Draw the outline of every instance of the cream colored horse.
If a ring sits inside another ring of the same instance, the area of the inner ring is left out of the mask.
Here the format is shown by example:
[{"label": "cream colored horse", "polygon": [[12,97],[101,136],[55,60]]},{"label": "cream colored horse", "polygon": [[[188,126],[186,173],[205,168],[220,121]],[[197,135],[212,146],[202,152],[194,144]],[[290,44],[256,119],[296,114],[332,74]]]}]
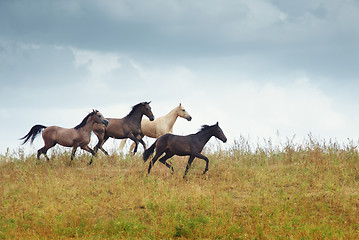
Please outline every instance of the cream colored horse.
[{"label": "cream colored horse", "polygon": [[[157,138],[167,133],[172,133],[173,131],[173,127],[178,117],[181,117],[189,121],[191,121],[192,118],[181,104],[178,104],[180,105],[176,107],[167,114],[158,118],[153,121],[149,121],[148,119],[143,118],[141,122],[141,126],[142,136],[139,137],[142,138],[145,136],[152,138]],[[120,147],[119,147],[121,151],[124,147],[126,142],[126,138],[121,141]],[[131,153],[134,147],[134,144],[132,144],[130,148]]]}]

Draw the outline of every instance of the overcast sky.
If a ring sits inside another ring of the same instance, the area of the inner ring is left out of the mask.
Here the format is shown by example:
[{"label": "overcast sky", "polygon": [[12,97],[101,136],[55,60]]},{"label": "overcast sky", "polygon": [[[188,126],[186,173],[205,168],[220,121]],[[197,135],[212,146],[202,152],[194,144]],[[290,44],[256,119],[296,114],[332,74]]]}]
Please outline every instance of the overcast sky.
[{"label": "overcast sky", "polygon": [[[55,125],[70,128],[75,126],[94,108],[100,110],[105,116],[122,118],[130,111],[132,106],[142,101],[150,101],[155,117],[163,116],[181,102],[194,119],[190,122],[179,118],[174,128],[174,134],[189,134],[197,131],[202,124],[213,124],[218,122],[229,139],[229,145],[242,136],[261,142],[265,138],[281,140],[295,136],[300,141],[310,133],[317,137],[347,142],[348,138],[357,141],[359,137],[359,111],[357,107],[359,79],[359,0],[307,0],[301,1],[275,0],[152,0],[108,0],[104,1],[78,0],[33,0],[1,0],[0,8],[0,153],[20,148],[20,139],[34,124]],[[31,153],[44,145],[40,136],[32,147],[27,147]],[[109,148],[116,142],[110,141]]]}]

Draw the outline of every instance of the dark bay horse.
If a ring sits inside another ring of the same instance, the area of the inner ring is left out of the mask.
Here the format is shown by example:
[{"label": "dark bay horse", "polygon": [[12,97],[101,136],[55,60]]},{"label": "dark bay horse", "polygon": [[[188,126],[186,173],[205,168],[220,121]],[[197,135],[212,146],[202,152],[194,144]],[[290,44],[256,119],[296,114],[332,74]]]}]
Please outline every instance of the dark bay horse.
[{"label": "dark bay horse", "polygon": [[169,163],[165,162],[170,158],[175,155],[183,156],[190,155],[183,178],[185,177],[195,157],[202,159],[206,161],[206,167],[202,174],[205,174],[208,170],[209,161],[207,157],[201,154],[201,152],[206,144],[212,136],[214,136],[224,142],[228,141],[217,121],[216,124],[211,126],[203,125],[201,129],[196,134],[192,134],[184,136],[180,136],[171,134],[166,134],[158,138],[152,146],[143,153],[143,158],[146,163],[150,156],[156,149],[156,153],[149,165],[148,172],[150,174],[151,169],[154,164],[163,153],[165,154],[159,161],[169,168],[173,172],[173,167]]},{"label": "dark bay horse", "polygon": [[[46,153],[51,148],[57,144],[67,147],[73,147],[71,156],[71,160],[69,165],[71,165],[73,159],[76,151],[78,147],[91,153],[93,158],[95,153],[88,145],[90,141],[92,131],[95,123],[104,125],[104,126],[108,124],[108,120],[105,119],[99,111],[94,110],[86,116],[80,124],[73,128],[69,129],[64,128],[56,126],[52,126],[48,127],[41,125],[34,125],[29,132],[29,133],[19,140],[24,140],[22,144],[24,144],[30,140],[30,143],[32,143],[38,134],[43,130],[42,135],[45,145],[44,147],[38,150],[37,155],[37,159],[40,160],[40,155],[44,154],[48,162],[49,159]],[[92,161],[92,157],[89,163],[89,165]]]},{"label": "dark bay horse", "polygon": [[136,153],[138,146],[139,141],[143,146],[145,150],[146,148],[144,141],[139,137],[141,134],[141,121],[144,114],[152,121],[154,120],[154,116],[149,105],[151,102],[141,102],[133,107],[130,113],[125,117],[120,119],[112,118],[107,118],[109,122],[108,126],[104,126],[99,124],[95,124],[94,128],[94,132],[98,138],[98,143],[94,149],[95,153],[100,149],[107,155],[109,154],[102,148],[103,144],[110,138],[120,139],[129,138],[134,141],[136,145],[134,151]]}]

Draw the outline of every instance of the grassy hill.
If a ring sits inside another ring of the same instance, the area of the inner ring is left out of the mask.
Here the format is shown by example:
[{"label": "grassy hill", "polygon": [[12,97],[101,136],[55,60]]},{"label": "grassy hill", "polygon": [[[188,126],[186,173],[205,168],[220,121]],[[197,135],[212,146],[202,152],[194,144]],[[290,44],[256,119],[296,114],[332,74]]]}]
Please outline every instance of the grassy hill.
[{"label": "grassy hill", "polygon": [[140,156],[121,155],[105,156],[100,154],[91,166],[87,166],[90,156],[80,151],[73,162],[73,166],[69,167],[70,152],[60,148],[54,150],[50,162],[43,160],[38,165],[34,155],[27,156],[20,152],[0,156],[0,239],[66,239],[70,238],[87,239],[284,239],[359,239],[359,154],[352,142],[342,147],[335,143],[326,143],[309,139],[301,145],[286,144],[279,149],[270,145],[252,148],[244,139],[240,139],[230,150],[208,149],[206,154],[210,160],[209,172],[205,175],[201,175],[205,165],[203,161],[196,158],[186,180],[182,178],[188,158],[176,157],[170,160],[176,170],[172,176],[169,170],[160,163],[156,163],[150,175],[146,175],[148,163],[144,164]]}]

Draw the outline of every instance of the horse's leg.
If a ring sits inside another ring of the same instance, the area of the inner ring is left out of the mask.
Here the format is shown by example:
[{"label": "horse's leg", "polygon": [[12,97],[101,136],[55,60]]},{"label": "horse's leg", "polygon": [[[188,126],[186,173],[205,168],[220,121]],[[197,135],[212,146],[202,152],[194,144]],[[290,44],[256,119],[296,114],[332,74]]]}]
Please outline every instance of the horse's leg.
[{"label": "horse's leg", "polygon": [[98,143],[97,144],[94,148],[94,152],[97,153],[98,149],[100,149],[102,151],[107,155],[108,155],[107,151],[106,151],[102,148],[103,144],[107,141],[108,138],[105,133],[106,132],[100,133],[95,132],[95,136],[96,135],[98,139]]},{"label": "horse's leg", "polygon": [[102,135],[104,134],[97,133],[95,130],[94,133],[97,137],[98,138],[98,142],[94,148],[95,153],[97,153],[97,152],[100,147],[103,137]]},{"label": "horse's leg", "polygon": [[91,165],[93,161],[93,158],[95,155],[96,154],[94,150],[93,150],[87,145],[83,147],[80,148],[91,153],[92,155],[90,162],[89,161],[88,165]]},{"label": "horse's leg", "polygon": [[195,157],[191,155],[190,156],[187,164],[183,178],[185,178],[190,167]]},{"label": "horse's leg", "polygon": [[[146,148],[145,144],[142,139],[144,136],[145,135],[141,134],[137,136],[139,138],[137,138],[139,142],[142,142],[140,143],[144,146],[144,150],[146,150]],[[136,143],[132,143],[130,147],[129,153],[130,151],[131,153],[134,149],[136,145]]]},{"label": "horse's leg", "polygon": [[165,161],[167,160],[173,156],[175,154],[171,153],[168,153],[168,152],[160,159],[158,160],[171,170],[172,174],[174,173],[174,169],[173,169],[172,165],[171,165]]},{"label": "horse's leg", "polygon": [[71,159],[69,165],[70,167],[72,164],[72,162],[75,155],[76,149],[77,151],[77,145],[76,147],[74,146],[72,150]]},{"label": "horse's leg", "polygon": [[202,174],[204,174],[208,171],[209,159],[205,156],[200,153],[199,153],[194,156],[201,159],[202,159],[206,161],[206,164],[205,169]]},{"label": "horse's leg", "polygon": [[157,151],[156,149],[156,153],[152,160],[150,162],[148,170],[148,174],[150,173],[151,169],[154,164],[163,153],[163,151]]},{"label": "horse's leg", "polygon": [[98,136],[97,135],[98,139],[98,142],[96,146],[94,148],[95,153],[97,153],[98,150],[101,149],[102,141],[103,143],[103,138],[102,138]]},{"label": "horse's leg", "polygon": [[36,165],[40,160],[41,153],[42,154],[44,154],[48,162],[49,160],[49,159],[47,155],[46,154],[47,149],[46,151],[45,149],[45,145],[44,147],[38,150],[37,153],[37,161]]},{"label": "horse's leg", "polygon": [[49,156],[48,158],[47,153],[48,149],[49,149],[56,145],[56,142],[54,142],[50,144],[49,144],[45,142],[45,146],[42,148],[38,150],[37,155],[37,160],[40,161],[40,158],[41,154],[44,154],[46,158],[47,161],[49,161]]},{"label": "horse's leg", "polygon": [[138,142],[139,142],[137,138],[132,134],[128,137],[133,141],[134,141],[135,145],[135,146],[134,150],[133,155],[137,152],[138,146]]},{"label": "horse's leg", "polygon": [[44,147],[40,149],[37,151],[37,159],[39,162],[40,158],[40,154],[41,155],[44,148]]},{"label": "horse's leg", "polygon": [[[137,145],[135,141],[131,144],[129,152],[133,152],[134,155],[137,151],[138,147],[138,142]],[[145,144],[142,140],[142,139],[138,141],[144,146],[144,150],[146,150],[146,148]]]},{"label": "horse's leg", "polygon": [[106,135],[103,139],[102,143],[100,144],[100,148],[102,152],[106,155],[109,155],[107,151],[103,149],[103,147],[104,143],[110,138],[107,136]]},{"label": "horse's leg", "polygon": [[144,148],[145,151],[146,149],[146,145],[142,138],[140,138],[139,141],[143,146]]},{"label": "horse's leg", "polygon": [[102,138],[98,136],[98,140],[99,140],[97,144],[94,148],[95,155],[97,152],[99,148],[105,155],[109,155],[107,151],[102,148],[104,147],[102,147],[104,143],[108,140],[109,137],[105,136],[106,137]]},{"label": "horse's leg", "polygon": [[99,148],[100,140],[99,140],[97,144],[94,148],[95,153],[97,153],[97,152]]},{"label": "horse's leg", "polygon": [[46,144],[43,151],[43,153],[45,156],[47,161],[49,161],[49,157],[47,156],[47,152],[48,150],[56,145],[56,142],[53,143],[53,144],[48,147],[46,147]]},{"label": "horse's leg", "polygon": [[48,156],[47,155],[47,149],[44,154],[46,158],[47,162],[48,161],[50,160]]},{"label": "horse's leg", "polygon": [[130,151],[131,153],[134,149],[136,144],[133,142],[130,147],[129,153]]}]

